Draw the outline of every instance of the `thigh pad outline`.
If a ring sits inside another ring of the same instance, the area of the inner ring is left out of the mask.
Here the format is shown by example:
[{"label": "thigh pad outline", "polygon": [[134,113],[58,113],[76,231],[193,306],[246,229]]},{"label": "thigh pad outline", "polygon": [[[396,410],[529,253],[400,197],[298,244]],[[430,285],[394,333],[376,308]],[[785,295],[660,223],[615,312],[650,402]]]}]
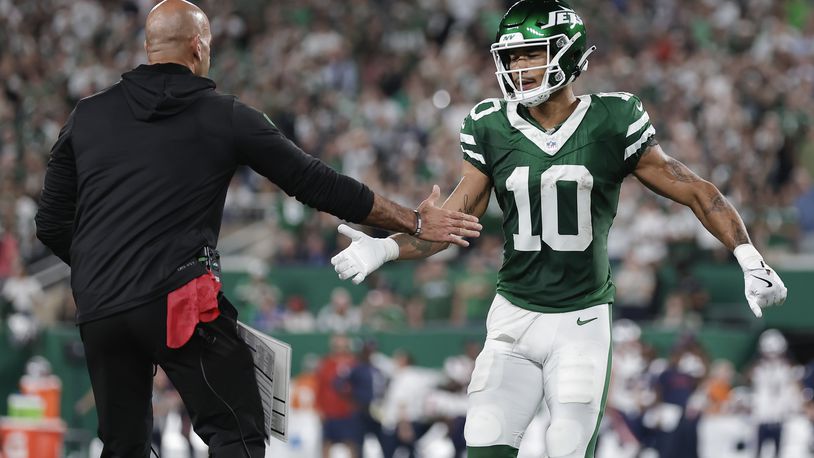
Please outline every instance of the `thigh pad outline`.
[{"label": "thigh pad outline", "polygon": [[557,383],[557,401],[561,403],[580,403],[587,404],[594,400],[597,383],[595,376],[596,370],[593,355],[583,346],[571,346],[562,349],[558,354]]}]

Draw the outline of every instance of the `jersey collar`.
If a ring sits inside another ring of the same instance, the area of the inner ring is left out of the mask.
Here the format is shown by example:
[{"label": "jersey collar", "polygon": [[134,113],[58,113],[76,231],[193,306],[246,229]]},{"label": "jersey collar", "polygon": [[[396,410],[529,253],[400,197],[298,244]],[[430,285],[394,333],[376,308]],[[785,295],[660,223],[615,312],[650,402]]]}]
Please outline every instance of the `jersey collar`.
[{"label": "jersey collar", "polygon": [[544,152],[550,156],[554,156],[573,134],[579,126],[581,122],[588,110],[591,100],[590,96],[578,96],[579,102],[577,107],[564,123],[556,131],[551,134],[547,133],[522,117],[518,112],[518,102],[507,102],[507,116],[510,123],[513,127],[517,129]]}]

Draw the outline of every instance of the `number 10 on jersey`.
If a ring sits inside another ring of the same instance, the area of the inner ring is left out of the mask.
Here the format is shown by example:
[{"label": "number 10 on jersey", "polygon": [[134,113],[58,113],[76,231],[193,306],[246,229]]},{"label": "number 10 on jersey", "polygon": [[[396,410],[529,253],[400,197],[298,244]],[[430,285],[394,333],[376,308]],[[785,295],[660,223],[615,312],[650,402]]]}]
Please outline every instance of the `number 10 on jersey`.
[{"label": "number 10 on jersey", "polygon": [[[529,166],[516,167],[506,181],[506,188],[514,194],[518,215],[518,225],[519,233],[513,235],[514,248],[518,251],[541,251],[541,240],[555,251],[584,251],[590,244],[593,238],[591,214],[591,191],[593,187],[593,177],[584,165],[552,165],[540,177],[542,236],[532,234],[530,197],[529,190]],[[576,205],[578,234],[560,234],[557,188],[557,182],[576,182],[577,186]]]}]

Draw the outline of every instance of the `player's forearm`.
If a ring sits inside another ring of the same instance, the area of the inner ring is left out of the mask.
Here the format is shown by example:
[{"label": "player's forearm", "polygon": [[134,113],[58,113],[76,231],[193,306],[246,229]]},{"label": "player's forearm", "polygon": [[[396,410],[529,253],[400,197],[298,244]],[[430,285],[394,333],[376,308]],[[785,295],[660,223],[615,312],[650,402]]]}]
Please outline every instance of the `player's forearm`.
[{"label": "player's forearm", "polygon": [[697,185],[699,189],[696,197],[690,206],[695,214],[705,227],[709,231],[729,249],[733,250],[739,245],[751,243],[744,224],[740,216],[731,204],[712,183],[701,182]]},{"label": "player's forearm", "polygon": [[403,233],[399,233],[391,237],[397,244],[399,248],[399,253],[398,260],[404,260],[421,259],[426,258],[446,249],[450,243],[440,243],[425,241]]},{"label": "player's forearm", "polygon": [[411,233],[415,232],[416,226],[416,219],[414,211],[389,200],[376,194],[374,198],[372,209],[368,215],[361,223],[365,225],[377,227],[395,232],[402,232]]}]

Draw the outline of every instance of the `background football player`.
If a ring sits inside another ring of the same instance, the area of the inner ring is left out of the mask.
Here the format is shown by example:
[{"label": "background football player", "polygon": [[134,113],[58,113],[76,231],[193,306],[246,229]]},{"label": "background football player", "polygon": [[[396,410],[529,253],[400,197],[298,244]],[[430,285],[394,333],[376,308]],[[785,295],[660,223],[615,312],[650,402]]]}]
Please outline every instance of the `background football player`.
[{"label": "background football player", "polygon": [[[492,189],[503,212],[504,262],[498,274],[497,292],[487,319],[487,337],[468,388],[469,403],[465,431],[469,458],[515,456],[525,430],[543,399],[551,412],[551,423],[546,433],[546,451],[550,458],[593,457],[607,390],[610,365],[610,304],[614,301],[606,238],[616,212],[622,180],[631,173],[654,192],[690,207],[706,228],[733,252],[744,272],[746,299],[754,314],[761,317],[761,308],[782,303],[787,295],[785,285],[752,245],[740,216],[714,185],[698,177],[683,164],[664,153],[656,139],[656,132],[638,96],[621,92],[575,96],[571,84],[585,69],[594,47],[588,47],[586,29],[580,16],[562,0],[522,0],[511,7],[502,19],[492,51],[504,99],[488,99],[476,105],[465,119],[460,132],[463,163],[461,180],[443,206],[480,216],[485,212]],[[384,239],[375,239],[343,225],[338,230],[352,239],[351,245],[332,260],[340,277],[358,283],[385,262],[396,259],[415,259],[429,256],[447,247],[400,234]]]}]

